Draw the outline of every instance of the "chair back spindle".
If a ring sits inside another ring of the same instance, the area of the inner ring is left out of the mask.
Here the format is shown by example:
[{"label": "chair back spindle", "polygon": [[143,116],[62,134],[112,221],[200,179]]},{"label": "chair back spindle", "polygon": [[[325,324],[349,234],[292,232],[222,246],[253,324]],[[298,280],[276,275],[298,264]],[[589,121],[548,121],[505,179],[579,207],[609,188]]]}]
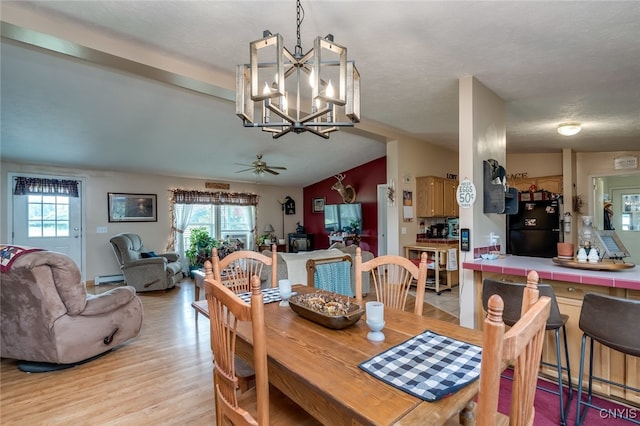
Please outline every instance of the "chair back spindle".
[{"label": "chair back spindle", "polygon": [[427,267],[426,261],[427,255],[423,252],[418,266],[405,257],[394,255],[378,256],[366,262],[362,262],[361,248],[357,248],[355,259],[355,275],[356,299],[362,303],[363,298],[362,285],[362,273],[371,272],[371,280],[376,293],[376,299],[384,303],[386,307],[394,309],[404,310],[407,302],[409,291],[414,281],[416,286],[416,295],[414,309],[415,314],[422,315],[424,304],[424,295],[426,283]]}]

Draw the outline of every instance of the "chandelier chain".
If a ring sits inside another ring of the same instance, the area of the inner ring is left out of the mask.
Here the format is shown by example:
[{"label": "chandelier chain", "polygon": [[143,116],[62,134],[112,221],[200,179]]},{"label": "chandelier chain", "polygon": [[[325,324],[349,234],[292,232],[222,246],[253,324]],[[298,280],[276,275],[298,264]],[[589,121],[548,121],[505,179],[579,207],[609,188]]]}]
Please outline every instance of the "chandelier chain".
[{"label": "chandelier chain", "polygon": [[295,47],[295,55],[297,58],[302,57],[301,34],[300,28],[303,20],[304,20],[304,9],[302,8],[300,0],[298,0],[296,4],[296,19],[297,43]]}]

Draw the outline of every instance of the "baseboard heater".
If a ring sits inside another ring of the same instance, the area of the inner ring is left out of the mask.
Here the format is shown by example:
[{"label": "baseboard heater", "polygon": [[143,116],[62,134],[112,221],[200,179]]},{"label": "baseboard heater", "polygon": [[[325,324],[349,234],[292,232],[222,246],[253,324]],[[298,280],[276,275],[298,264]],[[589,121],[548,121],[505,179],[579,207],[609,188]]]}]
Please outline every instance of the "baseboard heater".
[{"label": "baseboard heater", "polygon": [[94,283],[94,285],[106,284],[111,283],[118,282],[122,282],[124,281],[124,277],[121,273],[117,275],[113,275],[95,276]]}]

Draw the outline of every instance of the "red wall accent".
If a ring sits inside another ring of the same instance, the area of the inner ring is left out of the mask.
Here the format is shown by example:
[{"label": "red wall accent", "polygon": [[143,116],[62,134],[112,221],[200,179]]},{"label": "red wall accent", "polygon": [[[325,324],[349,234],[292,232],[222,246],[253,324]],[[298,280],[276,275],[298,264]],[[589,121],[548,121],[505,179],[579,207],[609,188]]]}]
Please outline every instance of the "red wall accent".
[{"label": "red wall accent", "polygon": [[[356,191],[356,202],[362,203],[363,221],[363,232],[361,236],[361,246],[377,256],[378,236],[377,211],[377,185],[386,183],[386,156],[343,172],[345,176],[342,184],[353,186]],[[314,249],[325,249],[329,247],[328,235],[324,229],[324,213],[313,213],[313,198],[326,197],[326,204],[337,204],[344,203],[339,193],[331,188],[337,181],[333,176],[306,187],[303,190],[303,216],[305,232],[314,234]]]}]

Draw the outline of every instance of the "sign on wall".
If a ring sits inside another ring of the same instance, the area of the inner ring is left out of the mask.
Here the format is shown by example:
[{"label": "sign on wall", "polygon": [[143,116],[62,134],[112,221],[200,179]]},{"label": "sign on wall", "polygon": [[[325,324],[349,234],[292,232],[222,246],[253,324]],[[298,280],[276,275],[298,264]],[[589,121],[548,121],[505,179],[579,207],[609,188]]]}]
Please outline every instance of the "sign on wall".
[{"label": "sign on wall", "polygon": [[459,185],[456,192],[456,198],[458,205],[462,208],[471,208],[475,201],[476,197],[476,189],[473,183],[466,177]]}]

